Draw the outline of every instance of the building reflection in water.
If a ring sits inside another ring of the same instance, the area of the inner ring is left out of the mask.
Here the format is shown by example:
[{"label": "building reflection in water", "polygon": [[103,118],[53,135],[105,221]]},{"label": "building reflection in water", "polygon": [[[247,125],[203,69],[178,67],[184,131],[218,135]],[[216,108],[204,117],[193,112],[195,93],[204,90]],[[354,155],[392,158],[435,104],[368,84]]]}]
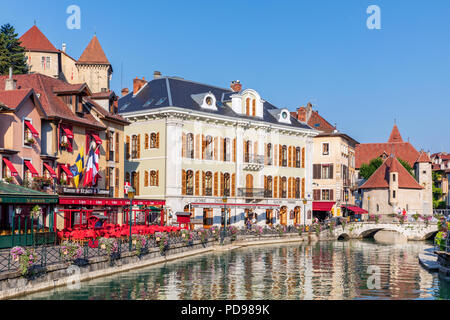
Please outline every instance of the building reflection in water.
[{"label": "building reflection in water", "polygon": [[[157,266],[83,283],[80,290],[72,290],[61,288],[28,296],[24,299],[72,299],[113,300],[158,299],[179,300],[191,299],[195,300],[236,299],[250,300],[271,299],[293,300],[300,299],[432,299],[440,298],[450,299],[450,285],[439,280],[436,274],[430,274],[419,265],[417,257],[428,244],[420,242],[411,242],[405,245],[381,245],[371,241],[352,241],[348,242],[320,242],[311,244],[281,245],[247,248],[220,253],[214,253],[167,263],[163,267]],[[369,266],[377,266],[381,269],[380,288],[371,290],[367,286],[367,281],[371,275],[367,273]]]}]

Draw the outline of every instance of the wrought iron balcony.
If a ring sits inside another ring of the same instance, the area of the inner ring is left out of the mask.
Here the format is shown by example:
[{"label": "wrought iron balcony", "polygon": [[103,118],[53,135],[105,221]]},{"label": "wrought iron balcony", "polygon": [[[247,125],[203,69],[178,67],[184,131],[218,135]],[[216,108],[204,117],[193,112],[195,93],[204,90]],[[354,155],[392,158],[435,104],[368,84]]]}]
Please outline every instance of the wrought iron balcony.
[{"label": "wrought iron balcony", "polygon": [[267,191],[263,188],[238,188],[238,197],[251,198],[256,199],[254,198],[260,199],[265,198],[265,191]]},{"label": "wrought iron balcony", "polygon": [[272,198],[273,196],[273,190],[265,190],[264,193],[264,197],[267,198]]},{"label": "wrought iron balcony", "polygon": [[254,171],[259,171],[263,169],[264,167],[264,156],[258,155],[248,154],[244,154],[244,159],[243,170]]}]

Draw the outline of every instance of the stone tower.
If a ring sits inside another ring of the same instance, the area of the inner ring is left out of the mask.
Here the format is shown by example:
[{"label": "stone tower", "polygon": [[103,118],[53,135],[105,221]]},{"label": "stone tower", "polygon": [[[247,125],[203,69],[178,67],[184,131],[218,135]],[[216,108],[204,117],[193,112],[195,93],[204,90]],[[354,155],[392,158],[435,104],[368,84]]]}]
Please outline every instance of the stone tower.
[{"label": "stone tower", "polygon": [[398,161],[393,160],[389,170],[389,203],[394,209],[398,206],[399,190],[399,174]]},{"label": "stone tower", "polygon": [[427,154],[422,150],[414,166],[415,174],[417,180],[420,185],[424,188],[422,196],[423,202],[423,214],[432,215],[432,208],[433,204],[432,197],[432,164],[431,160]]},{"label": "stone tower", "polygon": [[106,92],[110,90],[110,82],[113,71],[112,67],[103,50],[96,35],[94,36],[80,57],[76,64],[79,74],[79,80],[88,84],[89,87],[93,93]]}]

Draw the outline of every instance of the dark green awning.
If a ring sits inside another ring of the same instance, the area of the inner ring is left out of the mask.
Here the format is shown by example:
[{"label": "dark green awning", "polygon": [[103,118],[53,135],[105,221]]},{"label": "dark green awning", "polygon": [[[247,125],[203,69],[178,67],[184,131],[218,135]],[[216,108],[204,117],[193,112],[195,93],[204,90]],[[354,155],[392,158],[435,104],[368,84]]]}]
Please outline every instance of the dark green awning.
[{"label": "dark green awning", "polygon": [[51,195],[41,192],[16,185],[0,182],[0,204],[54,204],[58,203],[58,195]]}]

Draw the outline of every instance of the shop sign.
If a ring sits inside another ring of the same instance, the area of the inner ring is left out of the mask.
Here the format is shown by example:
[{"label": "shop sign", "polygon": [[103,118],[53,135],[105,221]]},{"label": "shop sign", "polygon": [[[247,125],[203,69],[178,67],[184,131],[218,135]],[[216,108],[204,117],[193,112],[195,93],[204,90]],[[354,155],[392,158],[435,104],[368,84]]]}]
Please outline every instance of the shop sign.
[{"label": "shop sign", "polygon": [[77,188],[71,188],[63,187],[62,189],[62,193],[65,194],[78,194],[87,195],[91,194],[100,195],[104,195],[108,196],[110,195],[110,191],[105,189],[91,188],[81,188],[75,189]]}]

